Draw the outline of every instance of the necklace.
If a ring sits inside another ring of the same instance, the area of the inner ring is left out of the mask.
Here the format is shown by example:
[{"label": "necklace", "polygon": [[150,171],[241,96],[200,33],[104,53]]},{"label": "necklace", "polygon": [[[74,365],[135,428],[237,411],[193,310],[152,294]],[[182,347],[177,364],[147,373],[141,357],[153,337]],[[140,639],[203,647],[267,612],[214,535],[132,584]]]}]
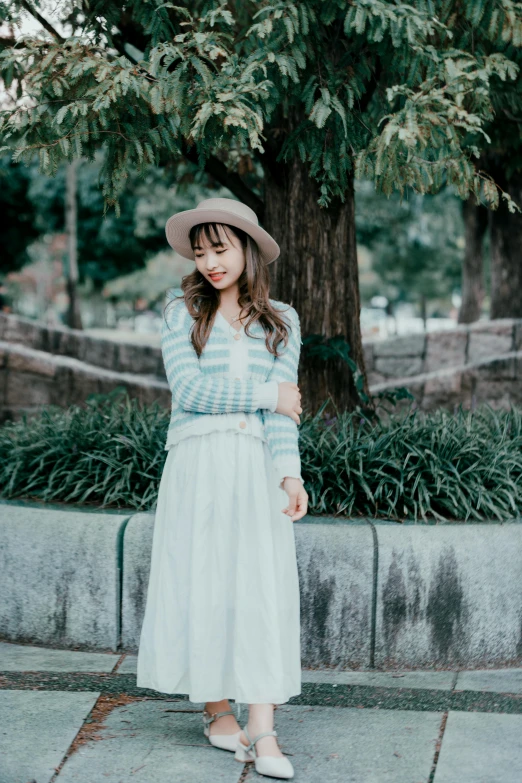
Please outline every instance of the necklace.
[{"label": "necklace", "polygon": [[241,312],[235,317],[230,321],[228,316],[224,314],[220,309],[219,311],[227,321],[230,325],[232,325],[239,320],[239,316],[241,315]]}]

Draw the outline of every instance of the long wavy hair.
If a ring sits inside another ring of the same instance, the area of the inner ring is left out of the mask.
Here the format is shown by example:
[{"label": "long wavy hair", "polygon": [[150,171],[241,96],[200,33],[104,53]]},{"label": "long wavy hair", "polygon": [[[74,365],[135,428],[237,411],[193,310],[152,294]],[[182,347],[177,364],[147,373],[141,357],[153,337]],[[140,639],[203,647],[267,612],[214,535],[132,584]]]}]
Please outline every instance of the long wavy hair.
[{"label": "long wavy hair", "polygon": [[[289,337],[287,325],[269,301],[269,275],[267,266],[261,262],[258,246],[254,239],[244,231],[234,226],[222,223],[210,222],[197,224],[191,228],[189,236],[192,248],[199,244],[202,235],[213,248],[222,244],[218,228],[219,225],[230,240],[230,232],[239,239],[244,250],[246,265],[238,280],[239,293],[238,304],[241,310],[246,310],[246,316],[243,320],[245,332],[250,337],[249,326],[257,322],[262,326],[265,332],[265,343],[268,350],[276,356],[280,355],[277,351],[277,347],[283,340],[285,348]],[[195,321],[191,329],[191,342],[199,358],[208,339],[220,301],[219,291],[195,268],[193,272],[183,276],[181,286],[183,292],[182,296],[175,296],[166,306],[164,311],[176,300],[183,298],[187,308]]]}]

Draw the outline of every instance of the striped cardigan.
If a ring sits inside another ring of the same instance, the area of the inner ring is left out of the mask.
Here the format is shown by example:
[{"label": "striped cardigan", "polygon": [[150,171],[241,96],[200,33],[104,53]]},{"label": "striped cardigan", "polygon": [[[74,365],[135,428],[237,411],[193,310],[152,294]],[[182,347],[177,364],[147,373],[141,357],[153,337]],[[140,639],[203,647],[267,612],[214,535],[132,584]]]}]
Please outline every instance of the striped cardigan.
[{"label": "striped cardigan", "polygon": [[199,358],[190,340],[190,331],[194,321],[181,298],[173,303],[171,293],[181,294],[181,289],[171,289],[167,294],[167,304],[161,330],[161,350],[167,378],[172,394],[171,414],[165,449],[190,433],[191,426],[198,420],[198,433],[228,427],[227,417],[206,414],[230,414],[241,412],[250,414],[256,430],[262,432],[268,444],[279,481],[288,475],[302,480],[300,455],[298,446],[299,432],[297,423],[287,415],[275,412],[278,383],[285,381],[298,382],[298,366],[302,341],[298,314],[294,308],[281,302],[270,299],[272,306],[281,312],[290,329],[287,347],[282,343],[278,345],[279,358],[269,352],[264,344],[265,332],[258,322],[248,327],[253,339],[248,339],[248,364],[246,377],[239,379],[230,376],[230,337],[221,329],[213,328]]}]

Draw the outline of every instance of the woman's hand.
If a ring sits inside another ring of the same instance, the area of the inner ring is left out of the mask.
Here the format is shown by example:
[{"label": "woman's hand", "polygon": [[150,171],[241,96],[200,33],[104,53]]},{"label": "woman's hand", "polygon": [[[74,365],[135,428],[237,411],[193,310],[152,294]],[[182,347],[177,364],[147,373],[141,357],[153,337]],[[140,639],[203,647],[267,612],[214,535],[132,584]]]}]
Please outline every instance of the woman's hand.
[{"label": "woman's hand", "polygon": [[293,522],[299,520],[307,513],[308,505],[308,495],[302,483],[299,479],[292,477],[285,477],[282,483],[282,488],[287,492],[289,499],[288,506],[281,510],[289,515]]},{"label": "woman's hand", "polygon": [[278,384],[278,402],[275,412],[287,415],[293,419],[297,424],[301,424],[298,414],[302,413],[301,402],[301,396],[298,385],[292,382],[284,381]]}]

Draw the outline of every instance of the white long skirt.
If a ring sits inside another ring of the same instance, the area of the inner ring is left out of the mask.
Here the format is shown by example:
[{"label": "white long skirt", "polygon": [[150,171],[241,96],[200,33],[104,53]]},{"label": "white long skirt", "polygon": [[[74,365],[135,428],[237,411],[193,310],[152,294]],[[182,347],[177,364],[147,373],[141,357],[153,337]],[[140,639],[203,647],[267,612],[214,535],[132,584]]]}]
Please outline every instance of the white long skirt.
[{"label": "white long skirt", "polygon": [[300,629],[300,597],[293,522],[282,510],[288,503],[287,493],[278,486],[269,447],[262,439],[230,430],[187,437],[169,449],[161,479],[155,517],[149,581],[137,663],[137,686],[174,694],[188,694],[190,701],[201,703],[229,698],[242,703],[283,703],[301,692]]}]

